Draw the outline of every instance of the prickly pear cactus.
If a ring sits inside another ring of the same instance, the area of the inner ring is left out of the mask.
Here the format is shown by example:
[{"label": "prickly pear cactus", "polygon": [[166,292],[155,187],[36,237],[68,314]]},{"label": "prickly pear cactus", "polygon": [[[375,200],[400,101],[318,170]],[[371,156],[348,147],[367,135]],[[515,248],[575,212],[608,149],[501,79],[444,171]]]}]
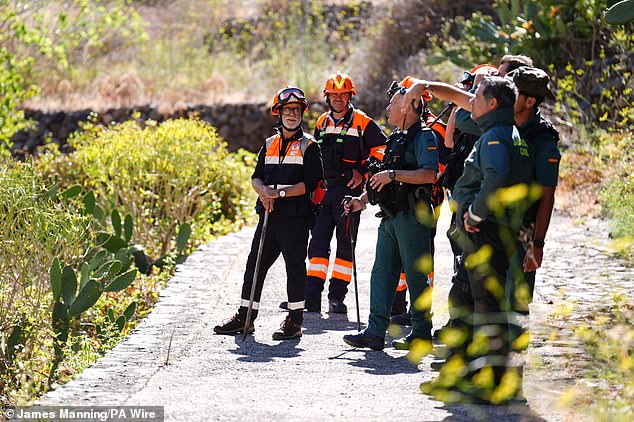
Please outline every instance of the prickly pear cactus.
[{"label": "prickly pear cactus", "polygon": [[624,24],[634,20],[634,0],[622,0],[613,5],[609,7],[605,14],[605,18],[608,23],[613,24]]}]

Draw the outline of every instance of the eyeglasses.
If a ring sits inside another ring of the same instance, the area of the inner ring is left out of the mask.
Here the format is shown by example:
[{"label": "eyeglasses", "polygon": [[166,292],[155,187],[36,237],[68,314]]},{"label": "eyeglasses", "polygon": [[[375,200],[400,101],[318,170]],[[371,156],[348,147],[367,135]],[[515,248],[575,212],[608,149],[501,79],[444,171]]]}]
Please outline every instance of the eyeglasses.
[{"label": "eyeglasses", "polygon": [[303,108],[301,107],[292,107],[288,106],[290,107],[284,107],[280,109],[281,114],[285,116],[289,116],[293,114],[297,115],[301,115],[303,112]]},{"label": "eyeglasses", "polygon": [[304,92],[297,88],[288,88],[279,93],[278,100],[279,104],[283,104],[288,102],[292,97],[296,97],[295,98],[300,101],[306,100]]}]

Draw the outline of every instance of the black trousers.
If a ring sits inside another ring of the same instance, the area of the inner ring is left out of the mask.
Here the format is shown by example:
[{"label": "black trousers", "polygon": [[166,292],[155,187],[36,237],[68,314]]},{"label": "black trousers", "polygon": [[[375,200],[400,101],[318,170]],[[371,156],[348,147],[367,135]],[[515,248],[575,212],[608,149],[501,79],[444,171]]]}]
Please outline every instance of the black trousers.
[{"label": "black trousers", "polygon": [[[269,216],[268,225],[261,258],[261,262],[256,285],[253,307],[252,320],[257,316],[265,277],[270,268],[281,254],[285,260],[287,279],[287,294],[291,318],[297,322],[302,322],[305,295],[306,275],[306,267],[305,263],[309,230],[309,216],[287,216],[273,211]],[[261,215],[255,232],[247,262],[241,296],[241,303],[238,313],[242,319],[246,319],[247,309],[250,297],[260,239],[265,216]]]},{"label": "black trousers", "polygon": [[452,285],[448,297],[448,305],[450,318],[447,324],[448,328],[459,330],[463,336],[463,340],[456,344],[449,345],[449,351],[450,355],[459,354],[464,357],[466,354],[466,349],[472,340],[472,329],[474,306],[474,302],[469,278],[465,263],[465,254],[461,247],[452,234],[452,230],[454,230],[457,216],[454,212],[452,215],[450,229],[447,235],[448,236],[454,259],[453,270],[454,270],[451,281]]},{"label": "black trousers", "polygon": [[515,253],[518,246],[517,233],[511,230],[508,226],[486,220],[478,225],[479,232],[469,234],[469,238],[473,243],[474,249],[467,257],[467,267],[473,301],[473,342],[486,345],[475,349],[481,350],[474,356],[479,362],[479,367],[489,366],[493,368],[498,382],[504,372],[509,349],[508,340],[508,307],[506,306],[505,287],[510,258]]}]

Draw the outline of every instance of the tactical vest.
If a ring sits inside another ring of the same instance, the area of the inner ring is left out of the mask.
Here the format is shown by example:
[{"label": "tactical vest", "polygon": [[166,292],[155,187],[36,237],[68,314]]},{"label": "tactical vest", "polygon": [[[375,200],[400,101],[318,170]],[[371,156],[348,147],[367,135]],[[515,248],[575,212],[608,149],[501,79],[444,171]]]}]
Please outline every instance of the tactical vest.
[{"label": "tactical vest", "polygon": [[[388,217],[397,212],[407,210],[414,210],[418,201],[425,201],[431,204],[431,184],[418,185],[395,181],[385,185],[381,191],[377,191],[371,187],[368,179],[366,187],[369,202],[374,205],[377,203]],[[414,170],[418,169],[418,163],[407,163],[405,160],[405,154],[409,144],[413,142],[418,132],[412,138],[400,131],[397,131],[392,133],[388,139],[385,156],[381,166],[380,170]],[[423,127],[421,131],[433,131],[427,127]]]},{"label": "tactical vest", "polygon": [[436,182],[431,187],[431,201],[434,208],[441,206],[444,199],[444,193],[443,186],[448,158],[450,154],[450,150],[446,147],[444,142],[446,137],[446,124],[439,119],[428,110],[424,114],[424,120],[428,128],[431,128],[436,135],[438,156],[438,164],[439,168]]},{"label": "tactical vest", "polygon": [[[363,156],[364,147],[363,142],[363,133],[371,120],[366,114],[359,110],[353,109],[352,115],[341,125],[336,125],[329,112],[323,113],[318,119],[316,125],[316,142],[320,145],[326,185],[333,186],[346,184],[350,179],[352,169],[359,166],[366,157]],[[343,155],[345,148],[349,156]]]}]

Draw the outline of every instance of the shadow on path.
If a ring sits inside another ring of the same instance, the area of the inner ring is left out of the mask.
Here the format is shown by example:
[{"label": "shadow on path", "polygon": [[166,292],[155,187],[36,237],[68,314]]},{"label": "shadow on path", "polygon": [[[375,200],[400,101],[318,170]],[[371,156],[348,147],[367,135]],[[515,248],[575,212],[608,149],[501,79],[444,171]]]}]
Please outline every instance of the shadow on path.
[{"label": "shadow on path", "polygon": [[365,368],[364,372],[368,374],[378,375],[412,374],[420,372],[405,356],[395,357],[381,351],[371,351],[360,349],[352,348],[340,354],[327,359],[332,360],[340,359],[343,360],[348,360],[350,365],[361,368]]},{"label": "shadow on path", "polygon": [[445,418],[442,422],[457,421],[485,421],[502,420],[505,422],[546,422],[546,419],[544,419],[530,409],[528,405],[524,403],[514,403],[500,406],[480,405],[446,404],[438,408],[451,413],[452,415]]},{"label": "shadow on path", "polygon": [[303,325],[304,329],[304,334],[311,335],[316,335],[325,333],[327,331],[349,331],[353,329],[357,329],[358,325],[356,321],[350,321],[347,314],[339,314],[329,313],[325,314],[313,312],[307,313],[304,316],[304,321]]},{"label": "shadow on path", "polygon": [[244,342],[241,335],[235,337],[235,343],[239,348],[230,351],[243,357],[236,359],[241,362],[263,362],[261,363],[271,362],[276,358],[290,358],[297,357],[305,350],[297,347],[301,339],[283,341],[275,345],[271,345],[257,342],[253,336],[248,336]]}]

